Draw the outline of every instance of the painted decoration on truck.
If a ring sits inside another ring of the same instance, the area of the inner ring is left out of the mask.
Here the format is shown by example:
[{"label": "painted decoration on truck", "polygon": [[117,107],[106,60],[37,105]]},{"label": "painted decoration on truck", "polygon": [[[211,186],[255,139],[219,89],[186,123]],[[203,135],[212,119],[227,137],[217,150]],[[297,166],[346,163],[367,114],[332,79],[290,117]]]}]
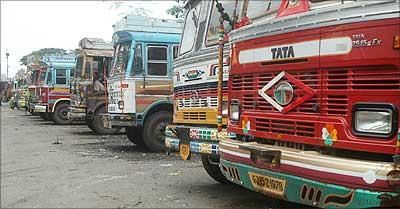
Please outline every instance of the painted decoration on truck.
[{"label": "painted decoration on truck", "polygon": [[55,88],[50,90],[49,95],[50,96],[58,96],[69,95],[70,92],[69,89],[70,88],[56,87]]},{"label": "painted decoration on truck", "polygon": [[325,145],[332,146],[335,141],[337,141],[337,133],[338,133],[336,129],[333,124],[326,124],[326,125],[322,130],[322,138],[324,141]]},{"label": "painted decoration on truck", "polygon": [[246,116],[243,116],[242,125],[243,132],[244,134],[248,134],[250,129],[251,129],[251,123]]},{"label": "painted decoration on truck", "polygon": [[188,71],[184,74],[183,75],[184,79],[185,77],[185,82],[190,81],[197,80],[201,79],[201,77],[205,72],[205,71],[197,69],[196,70],[192,70]]}]

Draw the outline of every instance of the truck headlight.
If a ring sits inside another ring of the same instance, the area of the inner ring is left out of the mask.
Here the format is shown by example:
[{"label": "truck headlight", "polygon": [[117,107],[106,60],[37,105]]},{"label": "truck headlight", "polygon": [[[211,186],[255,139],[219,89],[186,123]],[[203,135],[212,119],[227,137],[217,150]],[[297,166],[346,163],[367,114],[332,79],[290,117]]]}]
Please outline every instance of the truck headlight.
[{"label": "truck headlight", "polygon": [[397,111],[395,107],[391,105],[383,104],[356,104],[353,109],[353,128],[355,133],[359,135],[379,137],[392,137],[396,129],[397,125]]},{"label": "truck headlight", "polygon": [[230,107],[229,109],[230,113],[229,117],[231,121],[236,122],[238,122],[240,117],[240,104],[239,100],[231,100],[230,103]]},{"label": "truck headlight", "polygon": [[124,101],[119,101],[118,103],[118,107],[119,109],[123,109],[124,107]]}]

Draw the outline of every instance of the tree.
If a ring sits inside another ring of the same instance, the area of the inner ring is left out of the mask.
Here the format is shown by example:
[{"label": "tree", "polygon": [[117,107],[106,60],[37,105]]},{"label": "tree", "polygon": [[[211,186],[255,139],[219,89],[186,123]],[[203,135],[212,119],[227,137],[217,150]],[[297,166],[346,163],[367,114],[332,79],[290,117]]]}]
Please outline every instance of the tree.
[{"label": "tree", "polygon": [[20,63],[23,65],[27,65],[31,62],[38,62],[43,56],[48,55],[66,55],[70,53],[71,52],[67,52],[67,50],[59,48],[44,48],[39,50],[31,52],[30,54],[24,56],[20,59]]},{"label": "tree", "polygon": [[167,14],[171,15],[180,20],[183,20],[185,16],[184,2],[186,2],[183,0],[177,0],[175,1],[179,4],[173,6],[166,11]]}]

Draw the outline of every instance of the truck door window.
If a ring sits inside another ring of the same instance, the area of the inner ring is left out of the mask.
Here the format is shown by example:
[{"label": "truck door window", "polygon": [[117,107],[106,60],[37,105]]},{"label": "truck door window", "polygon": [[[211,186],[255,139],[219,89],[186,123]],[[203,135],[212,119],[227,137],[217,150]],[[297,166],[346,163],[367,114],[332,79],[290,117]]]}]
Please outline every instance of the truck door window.
[{"label": "truck door window", "polygon": [[104,71],[105,63],[103,61],[103,57],[94,57],[93,60],[93,73],[94,77],[96,77],[95,74],[97,74],[98,78],[101,80],[105,79],[104,78]]},{"label": "truck door window", "polygon": [[52,78],[52,70],[50,69],[46,71],[48,72],[47,73],[46,84],[52,84],[53,79]]},{"label": "truck door window", "polygon": [[84,60],[84,56],[80,56],[77,58],[76,65],[76,73],[77,77],[81,77],[81,75],[83,67]]},{"label": "truck door window", "polygon": [[135,75],[134,74],[138,75],[142,75],[143,73],[143,63],[142,48],[142,44],[140,43],[138,43],[135,48],[134,59],[133,69],[134,68],[131,72],[131,75]]},{"label": "truck door window", "polygon": [[147,67],[148,75],[161,76],[166,76],[168,67],[167,52],[168,48],[165,46],[148,46],[147,49]]},{"label": "truck door window", "polygon": [[56,84],[67,84],[66,81],[66,69],[56,69]]}]

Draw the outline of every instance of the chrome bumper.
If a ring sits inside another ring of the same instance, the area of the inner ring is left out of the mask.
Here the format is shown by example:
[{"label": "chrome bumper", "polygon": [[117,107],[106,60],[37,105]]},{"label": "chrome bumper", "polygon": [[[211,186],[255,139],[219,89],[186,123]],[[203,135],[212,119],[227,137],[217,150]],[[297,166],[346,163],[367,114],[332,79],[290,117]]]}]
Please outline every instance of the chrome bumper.
[{"label": "chrome bumper", "polygon": [[84,108],[69,107],[68,118],[71,119],[69,118],[76,119],[82,119],[86,117],[86,109]]},{"label": "chrome bumper", "polygon": [[135,114],[115,114],[105,113],[107,114],[102,114],[103,122],[105,128],[122,127],[137,126]]},{"label": "chrome bumper", "polygon": [[45,105],[34,105],[34,112],[40,113],[44,113],[47,112],[47,106]]}]

